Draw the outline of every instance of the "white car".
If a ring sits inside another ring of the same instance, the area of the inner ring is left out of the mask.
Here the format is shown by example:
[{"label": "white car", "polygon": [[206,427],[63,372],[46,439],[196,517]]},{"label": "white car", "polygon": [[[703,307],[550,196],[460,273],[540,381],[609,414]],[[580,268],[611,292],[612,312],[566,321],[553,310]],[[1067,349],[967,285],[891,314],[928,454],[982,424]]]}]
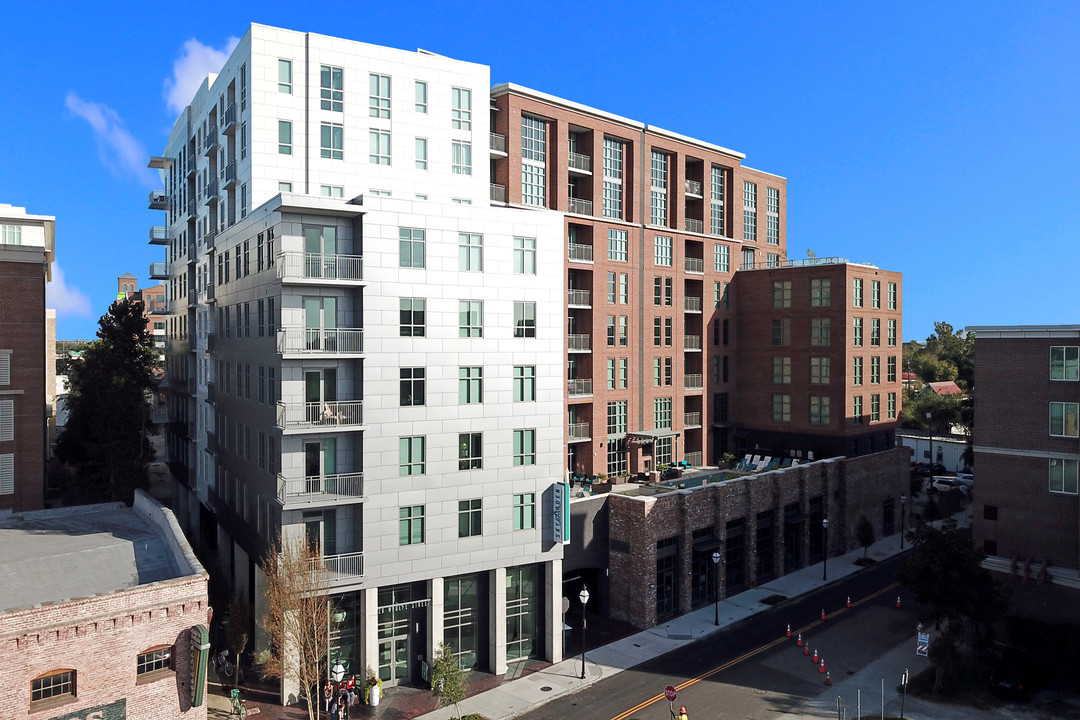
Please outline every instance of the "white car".
[{"label": "white car", "polygon": [[940,491],[946,491],[954,489],[958,489],[963,493],[967,493],[967,487],[961,483],[954,477],[947,477],[935,476],[932,480],[930,487],[935,490]]},{"label": "white car", "polygon": [[962,486],[970,493],[973,488],[973,474],[969,473],[957,472],[955,479],[958,484]]}]

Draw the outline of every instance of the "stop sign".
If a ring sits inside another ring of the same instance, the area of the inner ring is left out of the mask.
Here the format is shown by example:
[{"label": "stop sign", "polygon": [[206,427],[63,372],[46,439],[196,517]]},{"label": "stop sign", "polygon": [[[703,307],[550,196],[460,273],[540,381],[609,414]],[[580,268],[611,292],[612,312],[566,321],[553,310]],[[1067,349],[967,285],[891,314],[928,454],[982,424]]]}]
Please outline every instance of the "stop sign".
[{"label": "stop sign", "polygon": [[669,685],[665,688],[664,693],[666,699],[670,702],[676,701],[677,695],[675,687]]}]

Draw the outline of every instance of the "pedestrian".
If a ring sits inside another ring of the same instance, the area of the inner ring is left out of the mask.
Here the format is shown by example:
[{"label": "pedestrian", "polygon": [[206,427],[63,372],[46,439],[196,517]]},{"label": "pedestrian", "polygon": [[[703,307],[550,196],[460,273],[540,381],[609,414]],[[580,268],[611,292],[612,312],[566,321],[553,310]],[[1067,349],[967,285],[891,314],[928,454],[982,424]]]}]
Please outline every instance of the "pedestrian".
[{"label": "pedestrian", "polygon": [[355,674],[350,675],[346,683],[346,689],[349,708],[355,705],[357,701],[357,694],[355,682]]},{"label": "pedestrian", "polygon": [[679,713],[678,720],[688,720],[687,713],[685,707],[680,707]]},{"label": "pedestrian", "polygon": [[342,689],[339,694],[338,698],[338,702],[341,720],[348,720],[348,696],[346,691]]},{"label": "pedestrian", "polygon": [[322,695],[326,712],[330,712],[330,705],[333,698],[333,692],[331,683],[329,679],[327,679],[324,685]]},{"label": "pedestrian", "polygon": [[332,698],[330,702],[329,707],[330,716],[331,720],[340,720],[339,707],[338,703],[336,699]]}]

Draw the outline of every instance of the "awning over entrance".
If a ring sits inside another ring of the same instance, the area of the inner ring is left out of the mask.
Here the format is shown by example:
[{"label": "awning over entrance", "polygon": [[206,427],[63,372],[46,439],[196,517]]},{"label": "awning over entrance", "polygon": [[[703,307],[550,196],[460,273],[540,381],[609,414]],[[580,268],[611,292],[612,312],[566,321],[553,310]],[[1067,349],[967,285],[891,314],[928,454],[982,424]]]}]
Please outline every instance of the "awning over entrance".
[{"label": "awning over entrance", "polygon": [[629,446],[638,445],[652,445],[657,439],[661,439],[669,437],[678,437],[682,434],[678,431],[664,430],[641,431],[626,433],[626,441]]}]

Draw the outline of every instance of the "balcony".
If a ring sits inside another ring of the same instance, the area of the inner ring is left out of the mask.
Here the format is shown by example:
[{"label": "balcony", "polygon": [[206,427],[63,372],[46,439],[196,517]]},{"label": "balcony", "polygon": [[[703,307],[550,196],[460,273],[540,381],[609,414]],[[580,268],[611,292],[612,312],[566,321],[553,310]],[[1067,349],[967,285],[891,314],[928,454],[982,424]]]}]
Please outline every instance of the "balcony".
[{"label": "balcony", "polygon": [[497,202],[506,203],[506,186],[492,183],[490,185],[490,200],[493,202]]},{"label": "balcony", "polygon": [[700,335],[684,335],[684,350],[689,351],[700,351],[702,348]]},{"label": "balcony", "polygon": [[203,152],[204,156],[209,156],[217,145],[217,126],[210,126],[207,131],[204,141],[204,145]]},{"label": "balcony", "polygon": [[331,475],[289,479],[281,475],[278,476],[278,499],[285,508],[295,507],[301,505],[322,505],[337,504],[351,500],[361,500],[363,496],[363,473],[345,473]]},{"label": "balcony", "polygon": [[223,177],[224,181],[223,188],[227,190],[235,185],[237,179],[236,166],[236,162],[230,162],[224,169]]},{"label": "balcony", "polygon": [[574,214],[593,216],[593,205],[592,201],[574,197],[570,197],[568,200],[568,212]]},{"label": "balcony", "polygon": [[685,452],[684,454],[684,458],[691,466],[698,467],[702,467],[702,455],[701,451]]},{"label": "balcony", "polygon": [[285,403],[277,402],[277,426],[286,432],[339,427],[357,427],[362,425],[362,413],[363,401],[328,401]]},{"label": "balcony", "polygon": [[149,275],[150,279],[165,280],[169,279],[167,263],[163,262],[152,262],[149,267]]},{"label": "balcony", "polygon": [[149,210],[168,210],[169,205],[167,193],[163,190],[154,190],[149,193]]},{"label": "balcony", "polygon": [[591,291],[584,289],[568,289],[568,306],[575,307],[587,308],[591,307]]},{"label": "balcony", "polygon": [[149,231],[149,244],[154,245],[169,245],[169,238],[167,228],[161,225],[153,225]]},{"label": "balcony", "polygon": [[363,351],[363,328],[358,328],[284,328],[277,332],[277,352],[283,355],[360,355]]},{"label": "balcony", "polygon": [[[322,556],[321,561],[322,567],[329,575],[328,579],[331,585],[337,582],[349,582],[364,575],[363,564],[363,552],[358,552]],[[313,560],[313,564],[319,561]]]},{"label": "balcony", "polygon": [[226,110],[224,114],[224,118],[221,124],[221,132],[225,135],[231,135],[235,133],[237,121],[237,108],[234,101]]},{"label": "balcony", "polygon": [[214,248],[214,244],[216,236],[216,230],[211,229],[206,232],[204,237],[204,241],[206,248],[208,251]]},{"label": "balcony", "polygon": [[568,388],[567,392],[569,397],[578,397],[591,396],[593,393],[593,383],[592,379],[570,379],[568,382]]},{"label": "balcony", "polygon": [[207,394],[206,401],[211,404],[216,404],[217,400],[216,386],[214,382],[207,382]]},{"label": "balcony", "polygon": [[217,343],[216,339],[217,335],[211,332],[206,334],[206,350],[211,353],[215,353],[217,349],[216,347]]},{"label": "balcony", "polygon": [[591,335],[587,334],[569,334],[567,340],[567,349],[571,352],[591,352]]},{"label": "balcony", "polygon": [[574,442],[587,441],[591,439],[590,430],[590,423],[586,422],[568,423],[568,437],[570,442]]},{"label": "balcony", "polygon": [[584,244],[568,243],[568,256],[570,261],[593,262],[593,246]]},{"label": "balcony", "polygon": [[702,198],[702,182],[688,179],[684,181],[684,190],[686,195],[691,197]]},{"label": "balcony", "polygon": [[688,218],[684,218],[684,229],[688,232],[703,234],[704,230],[703,220]]},{"label": "balcony", "polygon": [[586,155],[570,151],[568,158],[568,170],[572,173],[587,174],[591,174],[591,157]]},{"label": "balcony", "polygon": [[695,296],[686,296],[684,299],[684,312],[697,313],[702,312],[702,298]]},{"label": "balcony", "polygon": [[702,258],[685,257],[685,270],[691,273],[704,274],[704,263]]},{"label": "balcony", "polygon": [[148,166],[149,168],[158,169],[170,169],[174,161],[171,158],[160,156],[151,156]]},{"label": "balcony", "polygon": [[195,199],[192,198],[187,201],[186,209],[187,213],[187,217],[189,221],[195,221],[197,218],[197,207]]},{"label": "balcony", "polygon": [[206,204],[210,204],[215,201],[218,195],[218,183],[217,178],[209,182],[206,187],[204,200]]},{"label": "balcony", "polygon": [[307,284],[318,284],[344,282],[361,282],[363,278],[362,256],[356,255],[306,253],[291,252],[279,254],[276,275],[284,282],[299,282]]},{"label": "balcony", "polygon": [[193,179],[197,173],[197,163],[195,157],[188,153],[187,161],[185,165],[185,174],[188,179]]},{"label": "balcony", "polygon": [[505,156],[507,154],[506,147],[506,137],[501,134],[493,132],[489,132],[489,145],[490,151],[494,154]]},{"label": "balcony", "polygon": [[701,412],[684,412],[684,428],[688,428],[701,427],[702,417]]},{"label": "balcony", "polygon": [[703,387],[703,375],[699,373],[698,374],[688,373],[684,375],[684,389],[689,390],[701,390]]}]

